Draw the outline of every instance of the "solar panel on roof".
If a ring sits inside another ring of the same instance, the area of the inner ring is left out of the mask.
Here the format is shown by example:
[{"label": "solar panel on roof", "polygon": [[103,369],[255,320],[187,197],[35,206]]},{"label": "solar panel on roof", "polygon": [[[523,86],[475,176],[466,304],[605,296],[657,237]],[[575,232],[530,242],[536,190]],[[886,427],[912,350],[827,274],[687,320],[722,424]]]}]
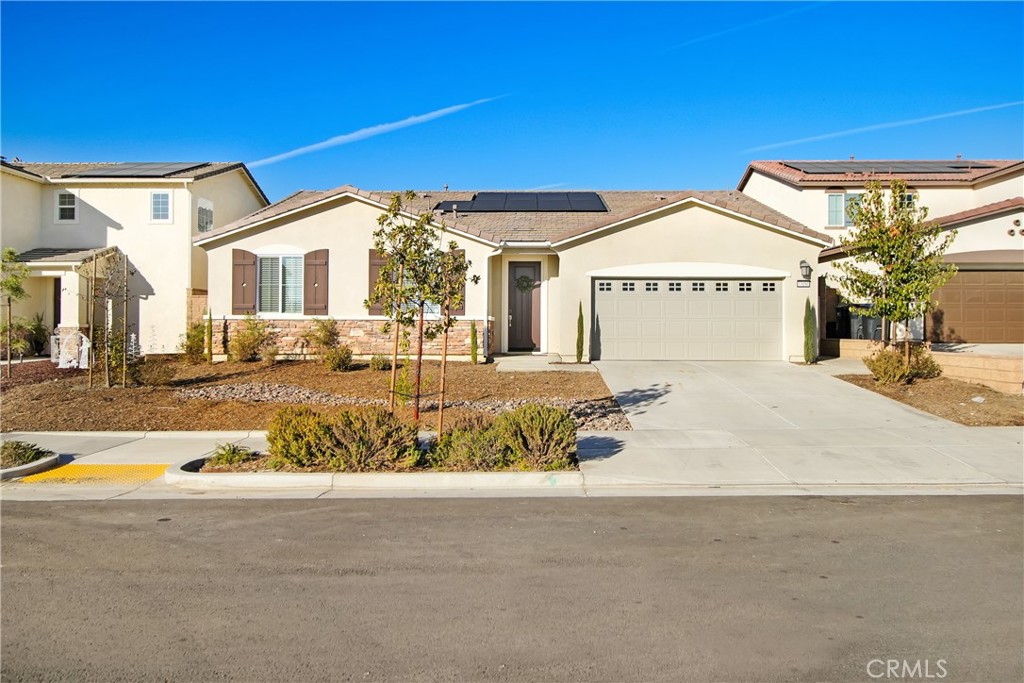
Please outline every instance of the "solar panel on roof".
[{"label": "solar panel on roof", "polygon": [[569,192],[567,196],[572,211],[582,212],[603,211],[607,210],[602,199],[595,193],[590,192],[584,193],[575,193]]},{"label": "solar panel on roof", "polygon": [[566,212],[571,211],[571,207],[568,197],[566,193],[538,193],[538,211],[561,211]]},{"label": "solar panel on roof", "polygon": [[64,177],[164,177],[190,169],[205,165],[205,162],[126,162],[82,172]]},{"label": "solar panel on roof", "polygon": [[471,200],[446,200],[438,203],[434,209],[446,212],[457,206],[460,213],[489,212],[602,212],[609,210],[598,194],[593,192],[573,192],[569,193],[549,192],[480,192]]}]

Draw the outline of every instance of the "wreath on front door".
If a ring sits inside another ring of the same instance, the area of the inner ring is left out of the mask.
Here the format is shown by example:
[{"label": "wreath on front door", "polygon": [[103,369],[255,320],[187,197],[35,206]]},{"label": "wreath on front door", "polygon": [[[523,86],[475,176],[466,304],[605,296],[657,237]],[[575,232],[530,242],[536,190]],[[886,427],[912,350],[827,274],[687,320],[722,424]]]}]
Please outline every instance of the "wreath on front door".
[{"label": "wreath on front door", "polygon": [[524,293],[528,293],[534,289],[536,285],[535,280],[529,276],[524,275],[517,278],[515,284],[517,290]]}]

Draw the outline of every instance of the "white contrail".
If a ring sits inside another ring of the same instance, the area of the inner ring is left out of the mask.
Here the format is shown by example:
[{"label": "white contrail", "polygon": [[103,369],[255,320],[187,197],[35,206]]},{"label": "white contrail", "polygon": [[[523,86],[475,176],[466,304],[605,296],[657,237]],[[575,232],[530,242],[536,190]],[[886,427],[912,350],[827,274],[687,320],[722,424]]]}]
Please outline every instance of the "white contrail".
[{"label": "white contrail", "polygon": [[565,186],[567,183],[561,182],[563,183],[557,183],[539,186],[532,188],[524,191],[531,192],[540,191],[552,189]]},{"label": "white contrail", "polygon": [[1022,105],[1024,100],[1005,103],[945,113],[912,119],[882,123],[792,140],[747,148],[742,152],[752,152],[773,149],[793,145],[842,137],[860,133],[912,125],[932,121]]},{"label": "white contrail", "polygon": [[781,19],[785,17],[804,12],[814,8],[822,3],[816,2],[808,5],[804,5],[781,13],[743,24],[730,27],[720,31],[696,37],[681,43],[664,48],[661,52],[662,54],[684,47],[716,38],[763,24]]},{"label": "white contrail", "polygon": [[424,114],[412,116],[400,121],[375,125],[324,140],[320,142],[298,148],[269,157],[248,163],[249,168],[276,163],[280,161],[319,150],[363,140],[397,130],[424,123],[479,105],[494,101],[501,97],[494,97],[477,100],[469,103],[455,105]]}]

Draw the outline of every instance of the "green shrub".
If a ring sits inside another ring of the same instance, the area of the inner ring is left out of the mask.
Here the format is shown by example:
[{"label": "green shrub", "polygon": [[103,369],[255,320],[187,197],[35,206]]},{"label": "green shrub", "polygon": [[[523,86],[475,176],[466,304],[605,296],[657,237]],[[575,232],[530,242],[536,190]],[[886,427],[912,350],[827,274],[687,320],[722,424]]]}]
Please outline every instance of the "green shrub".
[{"label": "green shrub", "polygon": [[410,358],[406,356],[396,376],[394,391],[396,400],[398,404],[403,406],[407,405],[415,389],[413,380],[409,373],[410,363]]},{"label": "green shrub", "polygon": [[340,335],[338,330],[336,321],[332,318],[316,319],[312,321],[310,328],[303,333],[303,338],[313,350],[317,354],[322,355],[328,350],[337,346],[340,340]]},{"label": "green shrub", "polygon": [[230,465],[237,465],[254,459],[260,456],[258,452],[250,448],[236,444],[228,443],[222,443],[217,446],[212,456],[207,459],[206,464],[213,466]]},{"label": "green shrub", "polygon": [[202,321],[190,323],[188,327],[180,348],[183,353],[187,362],[191,364],[198,364],[206,361],[205,350],[206,324]]},{"label": "green shrub", "polygon": [[34,444],[21,441],[5,441],[0,448],[0,468],[6,469],[31,463],[43,458],[54,455],[53,452],[39,447]]},{"label": "green shrub", "polygon": [[803,345],[803,350],[804,360],[806,364],[813,364],[817,362],[817,353],[816,349],[817,333],[817,321],[815,315],[814,308],[811,304],[808,297],[805,301],[803,324],[803,332],[804,336]]},{"label": "green shrub", "polygon": [[369,368],[374,371],[386,371],[391,369],[391,359],[387,356],[381,354],[377,354],[372,356],[369,362]]},{"label": "green shrub", "polygon": [[274,343],[275,335],[267,323],[253,316],[249,315],[244,318],[241,326],[229,340],[228,353],[230,360],[240,362],[249,362],[257,360],[264,356],[268,348]]},{"label": "green shrub", "polygon": [[535,470],[557,470],[570,469],[576,465],[576,428],[574,420],[566,410],[538,404],[527,404],[498,417],[493,426],[509,454],[512,469]]},{"label": "green shrub", "polygon": [[510,451],[493,425],[474,426],[458,426],[440,436],[435,447],[428,455],[428,463],[434,468],[452,471],[490,471],[508,469],[510,462]]},{"label": "green shrub", "polygon": [[322,359],[327,368],[332,372],[345,371],[352,369],[353,365],[353,355],[351,349],[346,345],[342,345],[327,349],[322,354]]},{"label": "green shrub", "polygon": [[383,408],[373,407],[363,411],[342,410],[332,423],[333,438],[331,464],[337,470],[351,472],[406,470],[416,465],[421,455],[417,446],[417,428],[404,423],[398,418]]},{"label": "green shrub", "polygon": [[576,363],[582,363],[582,360],[584,348],[584,322],[582,306],[582,302],[580,301],[577,321],[576,352]]},{"label": "green shrub", "polygon": [[205,339],[206,359],[209,363],[213,364],[213,326],[212,311],[208,310],[205,328]]},{"label": "green shrub", "polygon": [[931,354],[928,348],[924,345],[913,345],[911,348],[910,371],[910,375],[912,379],[929,379],[937,377],[942,374],[942,369]]},{"label": "green shrub", "polygon": [[[11,335],[11,352],[12,357],[26,354],[32,347],[32,333],[27,319],[19,317],[14,317],[10,325]],[[5,319],[0,325],[0,351],[5,359],[7,354],[7,347],[8,325]]]},{"label": "green shrub", "polygon": [[267,434],[268,450],[273,459],[272,465],[284,464],[296,467],[306,467],[326,465],[330,459],[333,437],[329,419],[305,406],[283,408],[273,417],[269,425]]},{"label": "green shrub", "polygon": [[474,320],[471,324],[470,335],[470,351],[471,361],[474,365],[478,363],[478,357],[479,351],[476,327],[476,323]]},{"label": "green shrub", "polygon": [[260,363],[264,366],[268,367],[276,364],[279,350],[276,344],[271,344],[265,348],[261,354]]},{"label": "green shrub", "polygon": [[902,384],[907,382],[910,377],[910,369],[905,362],[902,350],[894,347],[877,349],[869,356],[862,360],[877,382],[884,385]]}]

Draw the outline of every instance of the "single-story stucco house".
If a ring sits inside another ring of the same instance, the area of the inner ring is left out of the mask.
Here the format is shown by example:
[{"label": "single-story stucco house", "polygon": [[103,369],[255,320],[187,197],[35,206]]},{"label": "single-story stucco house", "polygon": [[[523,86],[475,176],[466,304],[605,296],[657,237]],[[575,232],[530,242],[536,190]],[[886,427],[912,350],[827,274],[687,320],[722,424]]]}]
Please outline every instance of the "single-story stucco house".
[{"label": "single-story stucco house", "polygon": [[[465,310],[451,342],[454,356],[468,356],[469,325],[477,326],[481,347],[490,354],[521,351],[575,357],[578,310],[584,311],[584,359],[708,359],[783,360],[802,357],[804,302],[816,303],[817,290],[809,279],[821,251],[833,245],[833,239],[738,191],[422,192],[407,206],[411,216],[430,211],[445,243],[454,240],[464,251],[480,281],[467,287]],[[279,331],[278,347],[283,354],[303,351],[302,332],[313,318],[329,316],[339,321],[344,340],[359,355],[389,352],[388,340],[380,331],[385,317],[364,307],[379,264],[371,236],[394,191],[366,191],[347,185],[326,191],[302,191],[192,240],[208,253],[209,307],[228,334],[248,313],[270,321]]]}]

